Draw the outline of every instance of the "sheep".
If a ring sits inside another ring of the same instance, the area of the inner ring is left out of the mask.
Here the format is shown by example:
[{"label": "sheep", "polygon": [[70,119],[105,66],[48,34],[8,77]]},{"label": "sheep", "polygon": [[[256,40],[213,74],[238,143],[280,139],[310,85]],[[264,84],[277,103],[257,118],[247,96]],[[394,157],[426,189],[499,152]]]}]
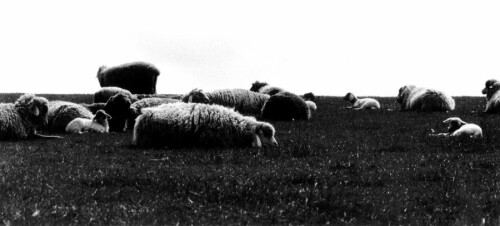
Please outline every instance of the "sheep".
[{"label": "sheep", "polygon": [[66,132],[71,133],[77,133],[82,134],[82,132],[89,132],[108,133],[109,131],[108,119],[111,119],[111,116],[107,114],[102,110],[98,110],[96,114],[92,119],[80,118],[76,118],[69,122],[65,129]]},{"label": "sheep", "polygon": [[145,98],[137,101],[132,104],[129,109],[129,113],[128,124],[127,129],[128,129],[132,130],[134,126],[135,122],[135,119],[140,115],[141,109],[145,108],[158,106],[162,104],[163,104],[179,102],[181,101],[177,99],[167,98],[163,98],[153,97],[151,98]]},{"label": "sheep", "polygon": [[262,109],[262,118],[268,120],[282,120],[286,121],[301,120],[309,120],[311,117],[311,110],[308,105],[303,99],[296,95],[290,92],[284,91],[270,97],[268,101],[267,100]]},{"label": "sheep", "polygon": [[186,103],[190,102],[197,103],[205,103],[216,104],[231,108],[233,108],[238,112],[244,115],[259,116],[261,113],[262,108],[267,100],[271,97],[266,94],[262,94],[247,90],[243,89],[222,89],[216,90],[209,92],[204,92],[200,89],[194,89],[187,94],[182,97],[182,101]]},{"label": "sheep", "polygon": [[309,100],[306,100],[305,102],[307,105],[310,111],[315,111],[317,110],[317,106],[316,105],[313,101]]},{"label": "sheep", "polygon": [[[109,122],[110,127],[110,131],[115,132],[122,132],[126,130],[128,124],[127,123],[130,117],[130,108],[132,101],[129,95],[122,93],[118,93],[108,99],[106,103],[95,103],[91,104],[81,103],[80,105],[88,109],[94,114],[99,110],[103,110],[113,118]],[[133,124],[128,127],[132,128]]]},{"label": "sheep", "polygon": [[440,91],[432,89],[423,88],[417,87],[413,85],[407,85],[399,88],[399,93],[397,97],[397,101],[401,106],[401,110],[420,111],[428,112],[439,111],[452,111],[455,107],[455,103],[454,99]]},{"label": "sheep", "polygon": [[143,113],[137,118],[134,128],[132,142],[136,147],[149,148],[153,147],[158,148],[166,146],[171,148],[195,146],[204,147],[250,147],[259,148],[268,145],[277,146],[278,144],[274,136],[275,132],[274,128],[270,123],[257,121],[254,117],[244,116],[236,112],[232,109],[217,105],[212,105],[196,103],[187,103],[180,102],[176,103],[164,104],[154,108],[141,109]]},{"label": "sheep", "polygon": [[307,102],[307,100],[311,101],[315,101],[316,97],[315,96],[312,92],[307,92],[309,93],[305,93],[303,96],[305,101],[306,100]]},{"label": "sheep", "polygon": [[47,116],[48,120],[47,126],[43,129],[53,132],[61,132],[61,133],[65,132],[65,129],[69,122],[76,118],[81,118],[90,119],[94,117],[90,111],[84,107],[78,104],[70,102],[64,101],[50,101],[48,105],[48,112]]},{"label": "sheep", "polygon": [[116,86],[128,90],[132,93],[137,94],[156,94],[156,89],[157,77],[159,76],[160,72],[154,65],[149,63],[143,62],[133,62],[111,67],[101,66],[98,71],[97,76],[101,87]]},{"label": "sheep", "polygon": [[134,102],[138,99],[136,95],[134,95],[128,90],[122,88],[116,87],[104,87],[94,93],[94,103],[105,103],[107,102],[109,98],[119,93],[122,93],[127,96]]},{"label": "sheep", "polygon": [[32,94],[24,94],[17,99],[15,103],[0,103],[0,140],[20,140],[36,138],[62,138],[58,136],[49,136],[37,134],[37,129],[47,124],[48,100],[43,97],[39,97]]},{"label": "sheep", "polygon": [[482,91],[482,94],[486,94],[486,97],[487,101],[490,100],[491,96],[495,93],[491,91],[493,85],[499,81],[495,79],[490,79],[485,82],[485,86]]},{"label": "sheep", "polygon": [[285,91],[284,89],[277,87],[268,85],[268,84],[269,83],[256,81],[256,82],[253,83],[250,89],[250,91],[253,91],[258,93],[267,94],[271,96],[272,96],[280,92]]},{"label": "sheep", "polygon": [[345,95],[344,100],[351,102],[351,106],[345,108],[351,108],[355,110],[366,109],[380,109],[380,104],[376,99],[370,98],[364,98],[360,99],[356,97],[353,93],[349,92]]},{"label": "sheep", "polygon": [[448,133],[430,134],[434,136],[453,137],[462,137],[477,138],[481,138],[483,135],[482,130],[478,125],[464,122],[464,121],[457,117],[451,117],[443,121],[444,124],[448,124]]},{"label": "sheep", "polygon": [[485,113],[500,113],[500,82],[497,82],[488,87],[489,96],[491,93],[491,95],[486,104],[486,108],[484,112]]}]

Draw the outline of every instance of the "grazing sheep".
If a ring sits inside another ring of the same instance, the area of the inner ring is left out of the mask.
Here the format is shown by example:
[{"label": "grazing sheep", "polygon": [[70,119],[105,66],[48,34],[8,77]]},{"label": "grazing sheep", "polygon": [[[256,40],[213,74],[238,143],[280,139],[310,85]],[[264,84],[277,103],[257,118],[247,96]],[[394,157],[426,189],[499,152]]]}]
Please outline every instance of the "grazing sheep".
[{"label": "grazing sheep", "polygon": [[128,96],[134,103],[137,99],[138,98],[129,91],[128,90],[117,87],[104,87],[94,93],[94,103],[106,103],[110,97],[111,97],[117,94],[122,93],[127,96]]},{"label": "grazing sheep", "polygon": [[37,134],[37,129],[47,124],[48,100],[42,97],[38,97],[32,94],[24,94],[18,98],[15,103],[0,103],[0,140],[18,140],[36,138],[62,138],[58,136],[46,136]]},{"label": "grazing sheep", "polygon": [[286,121],[301,120],[309,120],[311,117],[311,110],[308,105],[303,99],[296,95],[292,93],[284,91],[270,97],[268,101],[264,105],[262,109],[262,118],[268,120],[282,120]]},{"label": "grazing sheep", "polygon": [[344,100],[345,100],[350,102],[352,106],[350,107],[345,107],[348,108],[353,108],[354,110],[367,109],[380,109],[380,104],[376,99],[370,98],[364,98],[360,99],[356,97],[353,93],[349,92],[345,95]]},{"label": "grazing sheep", "polygon": [[209,92],[204,92],[200,89],[193,89],[192,91],[182,97],[182,101],[186,103],[190,102],[197,103],[218,104],[226,107],[233,108],[238,112],[245,115],[260,116],[262,108],[270,96],[266,94],[262,94],[247,90],[243,89],[222,89]]},{"label": "grazing sheep", "polygon": [[490,79],[485,82],[485,87],[484,89],[483,87],[482,94],[486,94],[486,99],[489,100],[494,93],[495,92],[492,92],[493,85],[499,81],[495,79]]},{"label": "grazing sheep", "polygon": [[43,128],[52,132],[64,132],[66,127],[73,119],[78,118],[82,118],[89,119],[93,118],[93,114],[89,110],[82,106],[78,104],[70,102],[64,101],[50,101],[48,105],[48,115],[47,113],[48,122],[47,126]]},{"label": "grazing sheep", "polygon": [[283,91],[284,91],[284,89],[277,87],[268,85],[268,84],[269,83],[256,81],[256,82],[253,83],[251,89],[250,87],[250,91],[256,92],[258,93],[267,94],[271,96]]},{"label": "grazing sheep", "polygon": [[129,112],[129,116],[127,128],[128,129],[132,130],[134,126],[135,122],[135,119],[140,115],[141,111],[141,109],[146,108],[160,106],[158,105],[164,104],[180,102],[181,101],[177,99],[167,98],[161,98],[154,97],[150,98],[145,98],[137,101],[130,106]]},{"label": "grazing sheep", "polygon": [[157,78],[160,73],[158,69],[153,65],[149,63],[143,62],[133,62],[111,67],[101,66],[98,71],[97,76],[101,87],[116,86],[128,90],[132,93],[137,94],[156,94],[156,88]]},{"label": "grazing sheep", "polygon": [[397,102],[401,105],[401,110],[420,111],[428,112],[439,111],[450,111],[454,110],[455,106],[455,101],[449,96],[440,91],[424,88],[417,87],[413,85],[408,85],[400,88],[399,93],[397,98]]},{"label": "grazing sheep", "polygon": [[486,108],[484,112],[487,113],[500,113],[500,82],[497,82],[489,86],[488,91],[491,95],[486,104]]},{"label": "grazing sheep", "polygon": [[259,122],[255,118],[241,115],[233,110],[219,105],[211,105],[195,103],[181,103],[165,104],[155,108],[150,108],[142,109],[143,113],[137,118],[133,134],[133,144],[139,147],[145,148],[166,146],[171,147],[187,147],[191,146],[208,147],[252,147],[259,148],[263,145],[269,145],[278,146],[274,137],[275,131],[274,127],[270,124],[265,122]]},{"label": "grazing sheep", "polygon": [[111,119],[111,116],[107,114],[102,110],[98,110],[96,114],[93,119],[80,118],[76,118],[69,122],[65,129],[66,132],[71,133],[78,133],[89,132],[108,133],[109,131],[108,119]]},{"label": "grazing sheep", "polygon": [[315,101],[316,97],[315,96],[312,92],[307,92],[309,93],[305,93],[303,96],[305,101],[306,100],[307,102],[307,100],[311,101]]},{"label": "grazing sheep", "polygon": [[[106,103],[97,103],[89,104],[81,103],[80,105],[91,111],[94,115],[98,110],[103,110],[107,113],[112,117],[109,121],[110,131],[115,132],[124,132],[127,126],[127,121],[130,117],[129,113],[132,102],[129,95],[122,93],[118,93],[108,99]],[[129,126],[133,128],[133,124]]]}]

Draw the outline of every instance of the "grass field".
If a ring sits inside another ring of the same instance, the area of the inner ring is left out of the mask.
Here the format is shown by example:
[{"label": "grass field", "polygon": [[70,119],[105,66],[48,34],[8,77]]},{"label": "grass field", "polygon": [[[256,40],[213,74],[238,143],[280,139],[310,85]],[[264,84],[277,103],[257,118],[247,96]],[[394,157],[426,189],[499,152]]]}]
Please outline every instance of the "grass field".
[{"label": "grass field", "polygon": [[[451,113],[418,113],[398,111],[394,98],[379,98],[384,109],[372,111],[352,111],[341,108],[348,105],[339,97],[317,97],[318,110],[309,122],[273,122],[279,147],[257,149],[140,149],[130,146],[132,133],[64,135],[64,140],[8,142],[0,142],[0,221],[7,225],[30,224],[202,224],[408,224],[427,225],[500,224],[500,115],[482,115],[485,104],[484,97],[456,97],[457,109]],[[441,132],[446,131],[442,121],[450,116],[457,116],[468,122],[474,122],[482,127],[485,137],[479,140],[463,139],[446,139],[427,136],[431,128]],[[40,95],[52,100],[59,99],[77,102],[92,102],[92,95]],[[1,94],[0,102],[13,102],[19,94]]]}]

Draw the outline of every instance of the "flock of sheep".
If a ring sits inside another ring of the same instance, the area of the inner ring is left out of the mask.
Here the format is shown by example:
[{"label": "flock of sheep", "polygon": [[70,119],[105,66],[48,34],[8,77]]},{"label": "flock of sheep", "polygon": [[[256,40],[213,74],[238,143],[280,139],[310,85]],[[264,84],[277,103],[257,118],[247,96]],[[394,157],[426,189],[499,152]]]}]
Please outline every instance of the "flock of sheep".
[{"label": "flock of sheep", "polygon": [[[35,138],[62,138],[58,136],[39,135],[38,130],[56,133],[73,133],[94,132],[98,133],[133,131],[132,143],[141,148],[162,147],[186,147],[190,146],[207,147],[254,147],[259,148],[267,145],[278,146],[273,125],[264,121],[283,120],[309,120],[316,109],[314,93],[306,93],[302,97],[278,87],[272,86],[262,82],[254,82],[249,90],[241,89],[224,89],[207,92],[200,89],[194,89],[181,97],[173,98],[166,95],[156,94],[156,82],[160,72],[154,65],[143,62],[134,62],[113,67],[100,66],[97,77],[102,88],[94,96],[94,104],[75,103],[64,101],[49,101],[45,98],[29,94],[22,95],[15,103],[0,103],[0,140],[17,140]],[[442,92],[433,89],[421,88],[410,85],[401,87],[397,98],[402,110],[413,111],[452,111],[455,107],[454,100]],[[457,136],[482,137],[482,132],[479,126],[467,123],[458,118],[452,117],[443,122],[449,124],[448,133],[431,134],[437,136]],[[500,83],[496,80],[488,80],[483,91],[488,100],[485,113],[500,113]],[[366,109],[379,109],[380,105],[377,100],[370,98],[359,99],[352,93],[347,93],[344,99],[352,104],[350,108],[357,110]]]}]

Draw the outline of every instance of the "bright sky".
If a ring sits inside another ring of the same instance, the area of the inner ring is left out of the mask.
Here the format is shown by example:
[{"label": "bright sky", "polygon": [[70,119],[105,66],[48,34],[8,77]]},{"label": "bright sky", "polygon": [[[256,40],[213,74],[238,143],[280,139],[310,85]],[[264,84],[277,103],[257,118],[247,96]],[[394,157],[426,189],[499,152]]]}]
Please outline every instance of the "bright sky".
[{"label": "bright sky", "polygon": [[408,1],[395,0],[303,1],[238,1],[234,0],[166,1],[53,1],[20,1],[0,1],[0,92],[63,93],[92,93],[99,89],[96,73],[100,65],[111,66],[138,60],[155,64],[161,71],[157,85],[158,93],[185,93],[195,87],[208,91],[221,88],[249,88],[255,80],[264,81],[299,94],[311,91],[318,95],[341,96],[350,91],[360,96],[396,96],[400,85],[411,84],[438,89],[455,96],[467,95],[479,96],[486,80],[492,78],[500,79],[500,1],[442,1],[430,0]]}]

